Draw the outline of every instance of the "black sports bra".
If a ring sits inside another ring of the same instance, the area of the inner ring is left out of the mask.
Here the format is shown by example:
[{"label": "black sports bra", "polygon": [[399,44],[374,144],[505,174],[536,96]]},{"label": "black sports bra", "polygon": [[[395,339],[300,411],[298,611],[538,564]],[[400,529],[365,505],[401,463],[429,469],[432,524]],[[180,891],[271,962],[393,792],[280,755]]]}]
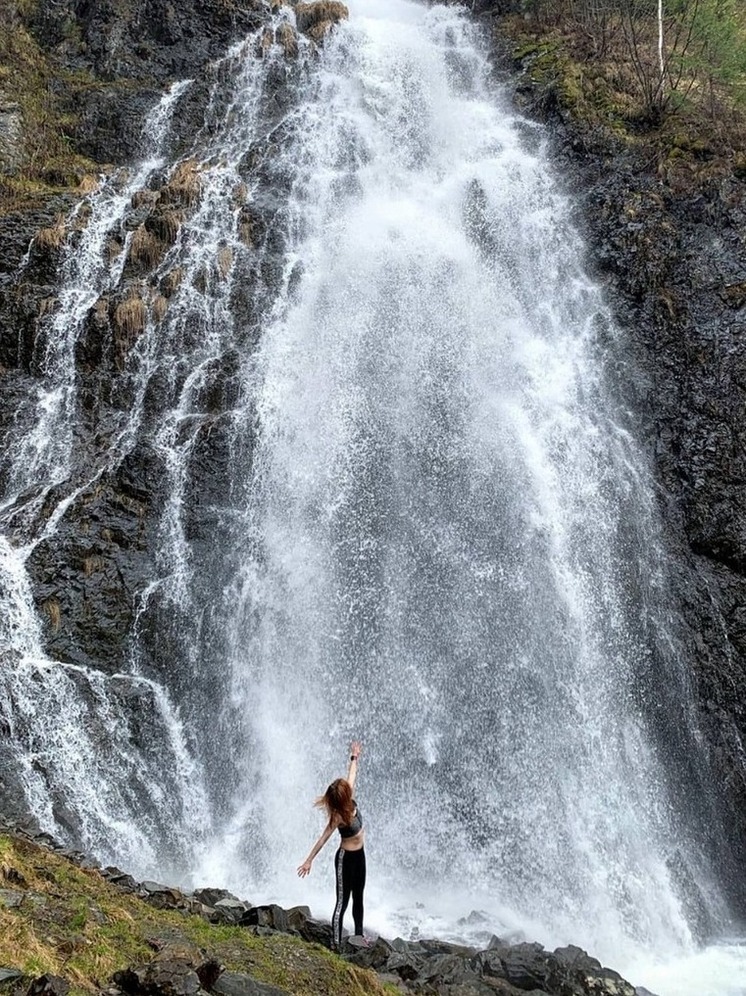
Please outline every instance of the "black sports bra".
[{"label": "black sports bra", "polygon": [[362,815],[354,799],[353,803],[356,807],[355,814],[349,824],[345,825],[340,825],[338,828],[341,838],[349,838],[357,835],[361,830],[363,826],[363,822]]}]

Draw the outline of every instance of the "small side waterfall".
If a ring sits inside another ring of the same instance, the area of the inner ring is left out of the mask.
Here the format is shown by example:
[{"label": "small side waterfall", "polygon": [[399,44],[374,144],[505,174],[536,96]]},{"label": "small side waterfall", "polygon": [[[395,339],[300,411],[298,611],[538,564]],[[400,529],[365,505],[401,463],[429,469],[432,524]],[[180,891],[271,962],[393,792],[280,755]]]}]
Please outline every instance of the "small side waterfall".
[{"label": "small side waterfall", "polygon": [[[43,827],[65,835],[72,827],[79,840],[93,852],[114,859],[119,853],[151,865],[164,855],[157,839],[165,837],[173,849],[188,846],[190,824],[208,813],[198,762],[193,758],[177,709],[165,688],[133,670],[114,675],[48,658],[25,564],[38,545],[51,539],[74,502],[94,487],[103,473],[120,463],[138,432],[142,416],[141,405],[122,413],[114,439],[98,452],[98,466],[88,463],[75,440],[79,417],[75,349],[87,316],[103,292],[120,281],[122,259],[108,259],[105,245],[119,226],[132,197],[164,163],[159,151],[173,107],[187,83],[173,87],[151,114],[143,129],[156,151],[130,178],[116,176],[73,213],[72,224],[85,210],[88,214],[80,238],[71,242],[61,270],[60,299],[41,327],[37,347],[38,387],[16,414],[16,424],[27,430],[4,441],[2,475],[6,488],[0,504],[0,595],[4,609],[0,621],[0,652],[4,664],[0,681],[0,725],[7,736],[0,750],[5,769],[14,773],[31,809]],[[166,792],[160,778],[165,757],[179,791]],[[43,606],[56,624],[56,603]],[[132,743],[147,744],[146,750],[133,750]],[[190,795],[180,795],[184,785],[191,785]]]},{"label": "small side waterfall", "polygon": [[[580,944],[613,963],[643,951],[689,951],[700,919],[722,924],[727,917],[698,838],[700,823],[655,724],[656,697],[672,703],[682,746],[693,735],[649,467],[617,383],[620,346],[600,291],[583,273],[583,247],[535,126],[512,117],[493,82],[479,31],[460,9],[401,0],[352,0],[349,19],[318,49],[303,38],[294,61],[262,31],[213,66],[203,125],[179,161],[169,161],[169,123],[191,85],[174,87],[145,124],[155,151],[133,174],[109,178],[75,213],[59,296],[38,337],[38,390],[18,416],[19,438],[5,447],[0,508],[0,723],[8,735],[1,751],[42,825],[138,872],[196,876],[280,901],[306,897],[293,873],[318,828],[310,802],[341,769],[347,740],[358,735],[366,743],[360,792],[370,829],[372,915],[398,931],[418,929],[423,900],[451,933],[460,913],[483,908],[494,927]],[[127,656],[115,674],[49,659],[27,567],[39,544],[55,542],[72,508],[92,500],[99,483],[134,459],[148,462],[160,501],[151,537],[152,570],[137,588]],[[142,326],[118,358],[106,433],[82,411],[76,352],[100,301],[118,295],[138,309]],[[158,224],[174,227],[146,274],[132,269],[137,240],[149,237],[142,212],[157,201],[171,205]],[[291,8],[281,8],[274,26],[293,20]],[[319,866],[320,892],[331,876]]]}]

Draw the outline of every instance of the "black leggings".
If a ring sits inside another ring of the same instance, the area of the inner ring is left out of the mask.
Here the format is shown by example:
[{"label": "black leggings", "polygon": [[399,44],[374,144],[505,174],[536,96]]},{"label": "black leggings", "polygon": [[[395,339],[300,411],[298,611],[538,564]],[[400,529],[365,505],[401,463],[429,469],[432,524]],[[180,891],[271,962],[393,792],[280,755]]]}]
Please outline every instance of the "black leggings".
[{"label": "black leggings", "polygon": [[355,935],[363,935],[363,894],[366,878],[366,862],[364,849],[347,851],[340,848],[335,856],[336,890],[336,903],[332,920],[333,946],[339,949],[342,944],[342,922],[351,894]]}]

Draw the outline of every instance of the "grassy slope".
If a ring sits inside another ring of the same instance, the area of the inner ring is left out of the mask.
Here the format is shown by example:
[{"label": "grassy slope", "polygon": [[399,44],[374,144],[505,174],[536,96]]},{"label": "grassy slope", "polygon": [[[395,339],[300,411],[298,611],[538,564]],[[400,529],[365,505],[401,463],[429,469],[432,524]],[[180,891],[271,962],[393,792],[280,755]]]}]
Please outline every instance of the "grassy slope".
[{"label": "grassy slope", "polygon": [[[0,890],[0,966],[19,968],[30,978],[49,971],[70,981],[73,994],[91,993],[105,987],[114,971],[150,960],[154,951],[147,938],[162,938],[195,945],[233,971],[242,971],[301,996],[383,996],[394,989],[381,983],[375,973],[352,966],[322,947],[285,935],[256,938],[247,929],[212,925],[200,918],[157,909],[107,883],[97,872],[83,869],[31,842],[0,835],[0,889],[24,892],[24,900],[18,908],[4,908]],[[17,884],[17,873],[26,881],[23,888]]]}]

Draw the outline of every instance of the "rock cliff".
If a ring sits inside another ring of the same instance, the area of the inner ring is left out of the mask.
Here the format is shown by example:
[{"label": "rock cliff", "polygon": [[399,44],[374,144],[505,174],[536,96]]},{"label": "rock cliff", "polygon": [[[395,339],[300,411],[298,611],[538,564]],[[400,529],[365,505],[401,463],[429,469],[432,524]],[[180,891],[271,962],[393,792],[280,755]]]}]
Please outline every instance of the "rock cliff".
[{"label": "rock cliff", "polygon": [[[680,606],[678,657],[687,676],[686,691],[698,725],[697,743],[683,745],[675,733],[683,720],[682,707],[669,700],[654,703],[663,746],[678,752],[682,799],[698,792],[703,781],[717,786],[721,807],[710,815],[712,835],[702,826],[702,846],[707,848],[718,824],[730,840],[731,856],[718,855],[738,909],[746,910],[746,895],[736,870],[746,857],[746,707],[741,690],[746,679],[746,513],[743,500],[746,465],[746,424],[743,419],[746,379],[746,253],[741,236],[746,218],[746,177],[732,134],[715,134],[704,116],[669,120],[664,128],[642,128],[631,119],[622,130],[587,112],[593,89],[606,81],[588,72],[585,92],[572,73],[537,32],[526,45],[525,26],[512,17],[515,4],[484,1],[480,9],[493,26],[496,48],[520,111],[548,124],[560,172],[577,205],[577,220],[588,241],[587,267],[604,284],[622,334],[615,377],[624,382],[624,392],[634,400],[640,433],[647,440],[659,487],[657,499],[665,524],[674,604]],[[697,773],[690,762],[703,745],[708,765]]]},{"label": "rock cliff", "polygon": [[[588,266],[605,282],[633,362],[619,361],[618,377],[634,377],[640,427],[654,454],[676,598],[682,609],[679,652],[709,760],[704,772],[682,755],[681,797],[704,777],[718,782],[722,807],[711,819],[727,829],[735,864],[746,857],[746,713],[740,692],[746,675],[746,520],[742,498],[746,467],[744,395],[746,388],[746,254],[740,237],[746,218],[746,181],[734,160],[700,148],[661,165],[644,146],[621,141],[579,120],[553,86],[537,82],[525,57],[511,67],[519,107],[550,122],[561,167],[578,198],[578,219],[589,237]],[[39,168],[30,187],[21,181],[31,153],[25,145],[31,134],[45,136],[43,115],[14,97],[0,76],[0,156],[7,192],[0,218],[0,440],[13,434],[17,408],[41,376],[40,324],[56,303],[56,278],[69,212],[98,169],[129,162],[140,153],[141,120],[168,84],[189,76],[196,81],[174,121],[175,148],[185,150],[202,124],[210,86],[229,45],[269,23],[269,8],[257,0],[185,0],[174,3],[61,0],[53,5],[27,3],[13,7],[13,24],[24,40],[15,53],[31,79],[42,80],[71,155]],[[54,543],[41,541],[30,562],[36,603],[46,622],[47,652],[60,660],[118,671],[135,616],[137,596],[153,577],[165,468],[157,452],[141,446],[112,467],[103,467],[95,485],[76,497]],[[176,176],[158,175],[132,202],[122,284],[116,296],[95,302],[76,352],[83,420],[92,440],[89,458],[96,465],[95,441],[116,431],[119,413],[133,403],[126,361],[147,316],[166,307],[182,275],[174,270],[153,284],[148,275],[175,239],[200,197],[198,169],[187,161]],[[226,354],[204,382],[206,421],[193,429],[190,532],[211,543],[210,495],[226,487],[229,453],[220,424],[235,392],[235,357]],[[235,191],[243,240],[263,251],[261,266],[247,270],[242,285],[254,335],[265,289],[276,277],[280,248],[271,244],[269,220],[276,209],[269,142],[245,168],[264,181],[263,196],[250,211]],[[341,3],[297,4],[298,26],[316,40],[345,12]],[[686,753],[675,732],[682,705],[651,703],[660,715],[661,740]],[[155,659],[168,660],[169,633],[161,631],[143,636]],[[284,28],[280,36],[266,35],[259,47],[278,43],[292,60],[298,39]],[[283,104],[283,78],[279,75],[274,99]],[[209,279],[233,263],[227,254]],[[50,493],[38,513],[44,516],[56,495]],[[486,2],[477,8],[491,14],[497,7]]]}]

